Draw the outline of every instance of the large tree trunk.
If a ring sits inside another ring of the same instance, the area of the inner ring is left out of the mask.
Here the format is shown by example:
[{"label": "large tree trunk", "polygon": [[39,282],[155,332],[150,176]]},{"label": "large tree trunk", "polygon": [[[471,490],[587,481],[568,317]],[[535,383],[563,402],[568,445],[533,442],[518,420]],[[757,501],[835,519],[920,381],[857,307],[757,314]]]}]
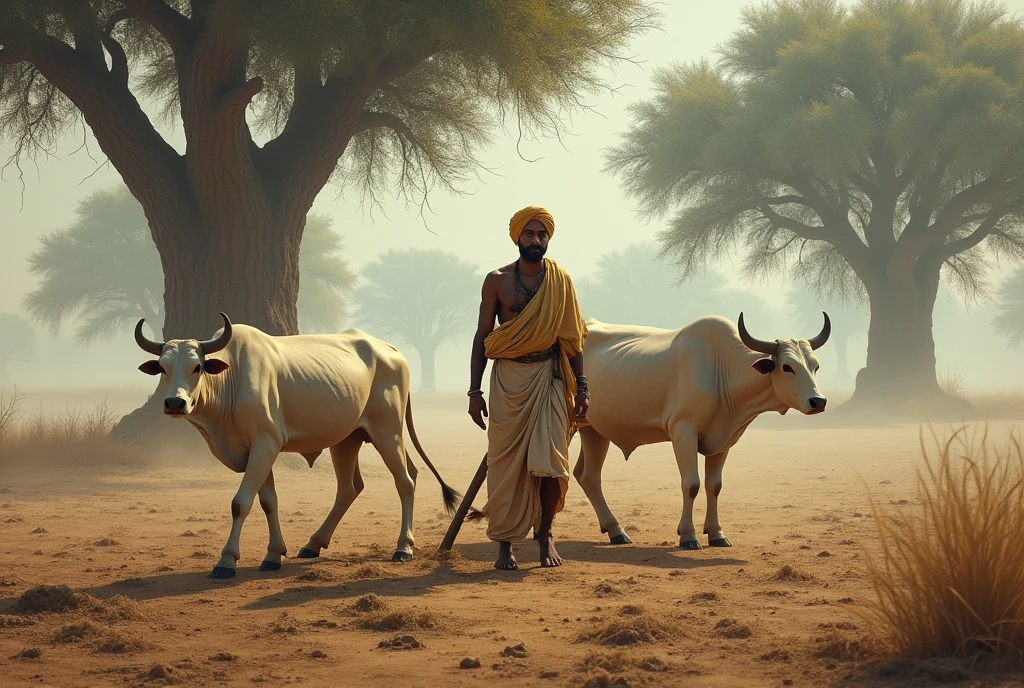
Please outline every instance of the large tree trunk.
[{"label": "large tree trunk", "polygon": [[890,417],[913,417],[923,412],[944,411],[969,408],[967,404],[947,398],[937,381],[935,349],[933,334],[933,311],[939,284],[939,270],[915,270],[909,266],[905,269],[893,269],[885,279],[865,280],[870,304],[870,320],[866,366],[857,375],[855,392],[848,405],[852,409]]},{"label": "large tree trunk", "polygon": [[[150,220],[164,272],[165,304],[162,336],[158,328],[148,333],[149,337],[207,339],[224,324],[217,313],[223,312],[235,323],[249,324],[275,336],[298,333],[296,307],[299,284],[298,259],[304,216],[280,218],[267,211],[261,214],[252,211],[264,204],[252,203],[235,210],[238,221],[213,227],[188,220],[189,213],[161,212]],[[162,415],[163,390],[159,387],[145,405],[124,417],[114,429],[112,435],[123,440],[150,440],[186,442],[191,447],[201,447],[197,433],[185,423],[171,421]]]},{"label": "large tree trunk", "polygon": [[439,345],[432,343],[424,343],[415,345],[421,363],[420,370],[420,394],[436,394],[436,352]]}]

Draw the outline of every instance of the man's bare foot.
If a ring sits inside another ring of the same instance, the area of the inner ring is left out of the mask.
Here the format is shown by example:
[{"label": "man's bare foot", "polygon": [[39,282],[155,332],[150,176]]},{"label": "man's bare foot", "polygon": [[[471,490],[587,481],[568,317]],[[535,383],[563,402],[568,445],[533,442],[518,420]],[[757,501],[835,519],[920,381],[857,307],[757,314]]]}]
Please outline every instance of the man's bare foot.
[{"label": "man's bare foot", "polygon": [[553,539],[552,533],[550,531],[545,535],[539,535],[538,540],[540,551],[540,559],[541,567],[557,567],[562,565],[563,561],[557,551]]},{"label": "man's bare foot", "polygon": [[500,542],[498,556],[494,566],[497,570],[518,570],[518,564],[513,554],[511,542]]}]

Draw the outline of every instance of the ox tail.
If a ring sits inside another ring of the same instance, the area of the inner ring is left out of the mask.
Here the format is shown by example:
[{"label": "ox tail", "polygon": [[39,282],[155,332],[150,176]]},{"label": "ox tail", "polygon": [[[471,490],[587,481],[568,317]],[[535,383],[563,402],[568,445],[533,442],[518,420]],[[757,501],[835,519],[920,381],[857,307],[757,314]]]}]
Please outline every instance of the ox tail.
[{"label": "ox tail", "polygon": [[446,484],[424,451],[419,441],[414,427],[410,395],[407,402],[406,417],[406,422],[411,439],[416,451],[441,485],[442,495],[446,513],[450,516],[454,515],[456,509],[456,505],[461,501],[462,495]]}]

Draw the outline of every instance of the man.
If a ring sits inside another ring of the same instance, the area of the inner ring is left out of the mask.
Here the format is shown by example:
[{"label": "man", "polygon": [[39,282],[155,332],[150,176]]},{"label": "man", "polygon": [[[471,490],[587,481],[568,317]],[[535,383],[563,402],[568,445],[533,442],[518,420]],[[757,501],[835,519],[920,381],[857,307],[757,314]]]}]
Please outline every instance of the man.
[{"label": "man", "polygon": [[[512,542],[523,540],[533,526],[539,543],[541,567],[554,567],[563,564],[552,541],[551,525],[555,514],[563,509],[569,476],[568,445],[573,423],[585,421],[589,398],[583,367],[582,348],[586,332],[570,277],[554,262],[544,257],[556,226],[550,212],[532,205],[516,213],[509,222],[510,237],[519,247],[520,259],[487,275],[483,284],[479,320],[472,351],[469,415],[488,435],[487,469],[488,499],[483,509],[470,518],[488,518],[488,538],[500,543],[495,569],[512,570],[519,568],[512,551]],[[488,358],[494,360],[490,381],[491,405],[489,414],[481,386]]]}]

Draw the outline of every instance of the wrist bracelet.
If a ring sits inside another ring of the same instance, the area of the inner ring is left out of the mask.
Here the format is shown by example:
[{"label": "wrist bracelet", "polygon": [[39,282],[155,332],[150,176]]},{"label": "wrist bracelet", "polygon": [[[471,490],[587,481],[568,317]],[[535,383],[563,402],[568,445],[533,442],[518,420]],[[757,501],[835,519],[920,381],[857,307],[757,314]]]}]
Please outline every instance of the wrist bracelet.
[{"label": "wrist bracelet", "polygon": [[467,396],[473,397],[472,396],[478,395],[482,396],[483,395],[483,391],[479,389],[472,389],[467,392]]}]

